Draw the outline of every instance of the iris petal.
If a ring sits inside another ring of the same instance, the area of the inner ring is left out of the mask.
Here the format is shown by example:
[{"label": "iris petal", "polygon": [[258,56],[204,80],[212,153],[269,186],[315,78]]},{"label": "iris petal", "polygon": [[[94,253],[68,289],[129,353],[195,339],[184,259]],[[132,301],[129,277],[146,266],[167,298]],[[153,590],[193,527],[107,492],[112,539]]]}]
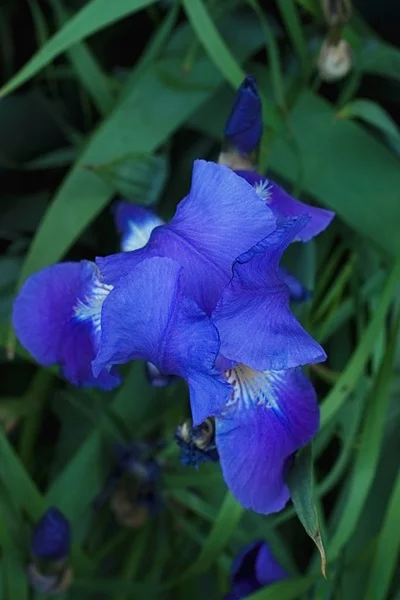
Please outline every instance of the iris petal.
[{"label": "iris petal", "polygon": [[289,305],[289,289],[279,276],[279,262],[283,252],[308,220],[307,217],[289,220],[285,224],[248,252],[239,257],[234,266],[234,276],[224,291],[211,319],[219,331],[221,342],[220,352],[227,358],[237,362],[242,362],[260,371],[268,369],[284,369],[325,360],[326,356],[322,348],[303,328],[291,312]]},{"label": "iris petal", "polygon": [[208,317],[193,300],[184,295],[181,284],[182,268],[173,259],[155,257],[145,260],[135,267],[131,273],[123,278],[105,300],[102,312],[102,340],[99,353],[92,366],[95,374],[114,364],[121,364],[133,359],[142,359],[153,363],[161,373],[177,375],[186,379],[189,385],[194,425],[198,424],[211,415],[220,413],[231,391],[230,387],[221,377],[214,365],[219,349],[219,340],[218,333]]},{"label": "iris petal", "polygon": [[142,206],[133,204],[128,202],[121,201],[116,204],[114,214],[116,225],[118,232],[122,234],[121,243],[121,248],[123,252],[136,250],[146,245],[154,228],[163,224],[163,221],[151,211],[144,208]]},{"label": "iris petal", "polygon": [[217,302],[221,292],[231,277],[232,265],[235,259],[275,229],[275,218],[269,208],[261,202],[254,189],[227,167],[200,160],[194,164],[192,185],[189,195],[179,204],[176,213],[171,222],[154,230],[146,247],[138,251],[96,259],[106,282],[114,285],[122,276],[126,275],[144,259],[156,256],[173,258],[184,268],[182,275],[182,288],[187,295],[193,298],[206,313],[210,314]]},{"label": "iris petal", "polygon": [[276,560],[271,551],[267,543],[262,540],[256,540],[245,546],[237,555],[232,565],[232,588],[233,598],[239,599],[244,597],[241,593],[245,584],[252,587],[253,592],[288,576]]},{"label": "iris petal", "polygon": [[298,241],[306,242],[325,230],[335,216],[334,212],[309,205],[295,199],[276,183],[253,171],[236,171],[236,173],[242,177],[256,189],[262,199],[264,199],[276,217],[281,220],[291,217],[296,217],[306,214],[310,216],[310,221],[298,235]]},{"label": "iris petal", "polygon": [[287,574],[277,561],[271,551],[267,543],[262,542],[260,546],[255,565],[256,575],[257,579],[262,586],[266,586],[283,579],[287,577]]},{"label": "iris petal", "polygon": [[319,412],[314,388],[299,368],[280,371],[257,372],[243,365],[239,365],[227,373],[227,379],[235,389],[221,418],[216,418],[216,440],[222,469],[225,480],[234,495],[243,506],[260,513],[266,514],[282,510],[289,498],[289,491],[285,482],[285,472],[292,454],[312,439],[319,427]]},{"label": "iris petal", "polygon": [[13,315],[13,324],[17,335],[21,343],[40,364],[47,366],[59,363],[64,376],[75,385],[108,389],[115,387],[120,381],[118,376],[114,371],[102,370],[97,379],[93,377],[91,363],[96,354],[100,333],[100,318],[102,302],[111,289],[100,282],[98,269],[95,264],[88,261],[77,263],[62,263],[48,267],[30,277],[23,286],[14,304]]}]

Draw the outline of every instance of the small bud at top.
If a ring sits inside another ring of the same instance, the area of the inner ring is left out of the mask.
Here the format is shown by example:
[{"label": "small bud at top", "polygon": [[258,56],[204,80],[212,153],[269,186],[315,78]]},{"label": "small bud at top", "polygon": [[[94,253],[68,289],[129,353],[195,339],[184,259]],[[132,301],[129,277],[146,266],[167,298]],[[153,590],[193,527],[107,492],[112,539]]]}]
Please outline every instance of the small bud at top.
[{"label": "small bud at top", "polygon": [[352,9],[351,0],[322,0],[322,8],[326,22],[327,22],[328,26],[333,27],[338,25],[342,25],[348,22],[351,17]]},{"label": "small bud at top", "polygon": [[353,61],[351,48],[347,41],[341,39],[337,44],[333,44],[327,40],[325,40],[321,48],[318,61],[318,68],[321,79],[327,82],[334,82],[346,76],[351,70]]},{"label": "small bud at top", "polygon": [[69,522],[57,508],[51,506],[43,515],[35,527],[32,535],[31,546],[31,550],[32,554],[35,558],[59,561],[67,558],[70,550],[71,540],[71,535]]},{"label": "small bud at top", "polygon": [[225,129],[225,139],[228,146],[242,154],[246,155],[256,150],[261,138],[262,132],[262,105],[255,80],[250,74],[242,83],[237,92],[235,101],[230,115],[227,121]]}]

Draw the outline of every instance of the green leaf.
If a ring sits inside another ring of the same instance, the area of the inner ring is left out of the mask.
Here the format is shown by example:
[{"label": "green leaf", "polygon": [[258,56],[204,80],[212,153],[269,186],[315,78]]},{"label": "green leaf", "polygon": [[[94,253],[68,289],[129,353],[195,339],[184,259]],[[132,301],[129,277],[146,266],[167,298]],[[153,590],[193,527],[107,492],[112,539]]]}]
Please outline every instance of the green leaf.
[{"label": "green leaf", "polygon": [[[110,115],[95,132],[82,155],[62,184],[44,217],[29,250],[20,279],[20,284],[32,273],[60,259],[86,227],[99,213],[110,200],[113,190],[93,173],[84,168],[86,164],[98,164],[110,162],[128,153],[152,153],[216,90],[222,78],[206,58],[200,59],[189,74],[180,71],[180,59],[175,55],[185,47],[189,31],[185,28],[178,37],[171,41],[171,47],[158,62],[146,70],[128,92],[124,91],[122,100]],[[241,18],[242,28],[240,48],[240,60],[244,59],[261,45],[261,36],[254,21],[244,22]],[[160,71],[181,78],[187,86],[185,93],[165,82],[160,75]],[[239,20],[234,17],[227,22],[228,29],[237,31]],[[201,81],[202,89],[195,89]]]},{"label": "green leaf", "polygon": [[195,562],[190,566],[188,570],[183,576],[191,576],[195,574],[207,571],[222,552],[229,542],[237,527],[245,509],[240,505],[230,492],[227,492],[225,499],[217,515],[213,526],[208,536],[204,542],[200,553]]},{"label": "green leaf", "polygon": [[45,508],[45,504],[39,492],[34,484],[17,454],[10,444],[1,428],[0,429],[0,454],[1,458],[0,465],[0,480],[9,492],[16,506],[27,511],[34,520],[38,520]]},{"label": "green leaf", "polygon": [[237,88],[245,77],[245,74],[236,60],[233,56],[226,43],[218,31],[204,3],[200,0],[183,0],[183,5],[188,18],[198,38],[213,62],[224,76],[226,80],[230,82],[233,87]]},{"label": "green leaf", "polygon": [[[111,109],[114,103],[114,98],[110,88],[110,82],[95,56],[86,43],[80,42],[67,51],[67,55],[83,87],[88,93],[92,101],[102,115],[106,115]],[[65,9],[61,0],[50,0],[58,25],[61,30],[68,20],[69,15]]]},{"label": "green leaf", "polygon": [[400,82],[400,50],[397,48],[374,38],[368,38],[363,41],[363,46],[359,57],[361,69],[366,72],[392,78]]},{"label": "green leaf", "polygon": [[287,32],[292,42],[294,48],[299,57],[303,76],[307,75],[310,69],[311,63],[310,57],[307,46],[307,42],[294,0],[277,0],[276,3],[284,21]]},{"label": "green leaf", "polygon": [[335,559],[354,532],[375,477],[385,428],[386,414],[390,398],[393,365],[400,319],[391,329],[390,340],[375,383],[369,396],[369,401],[362,432],[360,446],[354,462],[352,475],[342,517],[337,526],[328,547],[330,559]]},{"label": "green leaf", "polygon": [[280,58],[279,47],[269,23],[265,16],[264,12],[256,0],[247,0],[249,4],[253,9],[257,15],[259,19],[261,27],[264,33],[266,47],[271,75],[272,88],[275,102],[282,110],[286,109],[285,90],[284,82]]},{"label": "green leaf", "polygon": [[294,578],[280,582],[265,586],[263,589],[248,596],[246,600],[299,600],[300,595],[308,591],[318,578],[315,576],[307,576],[309,577]]},{"label": "green leaf", "polygon": [[131,153],[119,158],[112,162],[100,165],[87,165],[88,168],[96,173],[101,179],[112,187],[114,191],[120,194],[125,198],[136,202],[143,205],[150,205],[156,203],[165,184],[168,174],[168,165],[167,158],[162,155],[156,155],[135,153]]},{"label": "green leaf", "polygon": [[[334,210],[347,223],[359,233],[368,237],[393,256],[397,256],[398,246],[398,229],[397,224],[400,220],[400,172],[397,158],[378,141],[355,123],[336,119],[333,106],[324,100],[306,91],[300,98],[293,111],[289,121],[289,126],[293,140],[297,144],[302,161],[303,173],[303,188],[322,204]],[[270,163],[271,168],[285,179],[296,182],[298,178],[299,167],[298,161],[286,140],[279,138],[271,150]],[[366,164],[375,164],[375,169],[365,169]]]},{"label": "green leaf", "polygon": [[400,550],[400,529],[398,525],[400,517],[400,470],[389,503],[383,524],[381,528],[366,588],[366,593],[365,600],[384,600],[387,596],[393,574],[398,563],[398,557]]},{"label": "green leaf", "polygon": [[27,63],[0,91],[0,97],[11,92],[28,80],[59,55],[90,35],[119,20],[126,16],[152,4],[154,0],[111,0],[93,0],[88,3],[65,24]]},{"label": "green leaf", "polygon": [[[288,134],[277,139],[272,146],[269,161],[270,168],[283,179],[295,185],[301,183],[301,188],[321,204],[334,210],[340,218],[357,232],[373,241],[377,246],[392,256],[397,256],[399,246],[397,225],[400,221],[400,171],[397,157],[357,123],[337,119],[334,106],[308,91],[301,95],[288,120]],[[214,137],[219,137],[226,118],[225,104],[229,98],[226,90],[222,90],[193,116],[192,125]],[[261,74],[258,78],[262,89],[268,89],[268,81],[254,65],[252,71]],[[365,164],[373,164],[378,168],[366,169]],[[298,152],[292,152],[295,145]]]},{"label": "green leaf", "polygon": [[358,346],[352,356],[350,361],[334,387],[327,396],[324,401],[321,408],[321,425],[324,426],[331,420],[354,388],[363,372],[366,363],[371,353],[375,342],[386,317],[387,312],[393,298],[400,276],[400,258],[395,264],[386,283],[381,295],[379,302],[375,308],[375,313],[370,321]]},{"label": "green leaf", "polygon": [[400,142],[400,131],[395,122],[383,108],[377,103],[367,99],[357,99],[341,109],[337,116],[342,119],[349,119],[358,118],[375,127],[382,132]]},{"label": "green leaf", "polygon": [[20,553],[17,544],[8,528],[10,523],[9,516],[4,509],[3,502],[0,502],[0,547],[3,557],[5,569],[4,585],[5,589],[5,595],[3,596],[0,588],[0,597],[10,600],[28,600],[28,589],[27,580],[23,558]]},{"label": "green leaf", "polygon": [[[110,440],[104,437],[101,425],[87,437],[65,467],[53,481],[46,494],[47,502],[57,505],[73,522],[81,514],[82,506],[88,507],[102,488],[107,478],[107,472],[110,462],[103,453],[103,447],[110,449]],[[154,409],[153,402],[155,396],[154,389],[150,388],[144,374],[143,364],[137,361],[133,365],[123,384],[115,395],[110,408],[118,418],[122,419],[127,429],[138,435],[144,416]],[[106,426],[110,416],[104,415],[104,425]]]},{"label": "green leaf", "polygon": [[289,473],[287,481],[289,487],[294,508],[304,528],[317,547],[321,557],[321,569],[322,573],[326,578],[326,557],[323,543],[318,521],[318,516],[314,500],[313,464],[312,453],[312,445],[310,444],[298,451],[293,465]]}]

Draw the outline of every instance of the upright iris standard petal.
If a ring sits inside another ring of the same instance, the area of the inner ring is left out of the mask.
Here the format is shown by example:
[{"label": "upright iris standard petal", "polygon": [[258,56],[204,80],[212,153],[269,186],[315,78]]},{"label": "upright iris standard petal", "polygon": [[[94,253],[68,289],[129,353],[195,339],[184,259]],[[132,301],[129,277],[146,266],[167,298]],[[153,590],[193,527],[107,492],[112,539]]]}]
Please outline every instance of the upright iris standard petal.
[{"label": "upright iris standard petal", "polygon": [[267,543],[261,540],[257,540],[249,544],[242,549],[236,557],[232,565],[231,590],[224,600],[240,600],[257,591],[277,581],[279,581],[287,577],[286,573],[275,559]]},{"label": "upright iris standard petal", "polygon": [[193,300],[184,295],[181,284],[182,268],[173,260],[166,258],[151,258],[143,261],[128,275],[123,278],[105,300],[102,312],[102,340],[99,353],[93,364],[93,368],[95,375],[113,364],[120,364],[133,359],[142,359],[153,363],[162,373],[178,375],[186,379],[189,384],[194,424],[202,422],[209,416],[220,412],[230,394],[231,388],[221,377],[214,365],[219,349],[219,334],[207,316]]},{"label": "upright iris standard petal", "polygon": [[140,206],[127,202],[121,201],[116,204],[114,213],[116,225],[118,232],[122,234],[121,243],[121,248],[123,252],[136,250],[146,245],[154,228],[163,224],[163,220],[151,211]]},{"label": "upright iris standard petal", "polygon": [[236,171],[236,173],[250,183],[256,190],[261,199],[265,201],[279,221],[287,218],[300,216],[306,214],[310,216],[310,221],[298,235],[297,240],[304,242],[308,241],[326,229],[336,214],[331,211],[308,205],[295,199],[277,184],[266,177],[253,171]]},{"label": "upright iris standard petal", "polygon": [[260,513],[266,514],[282,510],[289,498],[289,491],[285,482],[285,476],[293,453],[311,440],[318,430],[319,422],[319,412],[314,388],[299,368],[280,371],[268,371],[261,373],[243,365],[239,365],[227,373],[227,379],[235,389],[221,417],[216,419],[216,440],[224,479],[234,495],[243,506]]},{"label": "upright iris standard petal", "polygon": [[13,313],[13,323],[17,336],[22,344],[40,364],[47,366],[59,363],[63,374],[68,380],[77,385],[110,389],[119,383],[119,377],[114,371],[102,370],[97,379],[93,377],[91,363],[97,353],[100,331],[100,318],[102,302],[112,288],[102,283],[99,277],[99,272],[95,264],[88,261],[77,263],[62,263],[48,267],[30,277],[23,286],[14,304]]},{"label": "upright iris standard petal", "polygon": [[243,154],[248,154],[257,148],[261,138],[262,132],[262,110],[261,101],[254,77],[248,75],[239,88],[236,95],[235,102],[225,128],[225,139],[232,148]]},{"label": "upright iris standard petal", "polygon": [[284,369],[325,360],[326,356],[322,348],[303,328],[291,312],[289,305],[289,289],[279,276],[279,262],[283,252],[305,224],[307,218],[291,219],[260,243],[239,258],[235,264],[233,278],[224,291],[211,319],[219,331],[221,342],[220,354],[231,360],[244,363],[260,371],[268,369]]},{"label": "upright iris standard petal", "polygon": [[133,268],[143,260],[155,256],[172,258],[178,262],[183,268],[181,285],[184,293],[193,298],[208,315],[214,308],[222,290],[229,281],[232,271],[232,264],[237,257],[266,236],[276,228],[275,218],[270,210],[259,198],[253,188],[228,168],[214,163],[199,160],[195,162],[190,194],[179,204],[176,213],[171,222],[154,230],[147,245],[136,252],[121,254],[97,260],[105,282],[113,285],[123,276],[131,272]]},{"label": "upright iris standard petal", "polygon": [[44,514],[36,525],[33,532],[31,543],[31,551],[33,556],[37,558],[52,560],[56,561],[66,559],[70,551],[71,539],[70,525],[68,520],[64,516],[57,508],[51,506]]}]

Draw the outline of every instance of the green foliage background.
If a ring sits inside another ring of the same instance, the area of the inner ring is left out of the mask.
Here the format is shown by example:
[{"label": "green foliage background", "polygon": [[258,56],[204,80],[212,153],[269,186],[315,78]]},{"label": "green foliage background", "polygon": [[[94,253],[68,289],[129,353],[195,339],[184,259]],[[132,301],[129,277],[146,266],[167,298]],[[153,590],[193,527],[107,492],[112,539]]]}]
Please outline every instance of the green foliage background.
[{"label": "green foliage background", "polygon": [[[354,63],[351,73],[337,84],[323,84],[314,67],[326,29],[318,0],[239,1],[187,0],[168,2],[145,0],[2,0],[0,7],[0,62],[3,87],[0,92],[0,173],[2,181],[0,212],[0,530],[0,599],[11,600],[35,599],[25,577],[31,527],[48,505],[56,505],[72,520],[74,584],[64,597],[73,600],[89,599],[221,598],[228,589],[231,559],[243,544],[257,537],[265,537],[291,578],[252,595],[253,600],[367,600],[400,599],[400,475],[398,309],[400,198],[400,134],[396,120],[400,99],[400,51],[389,42],[395,40],[400,14],[397,4],[361,2],[342,34],[352,46]],[[243,511],[226,490],[217,465],[204,466],[198,472],[180,467],[172,431],[187,415],[187,392],[181,383],[157,392],[147,384],[141,363],[127,367],[124,384],[113,394],[75,389],[59,379],[54,369],[39,369],[16,343],[10,327],[10,309],[16,290],[29,274],[66,257],[76,260],[111,253],[119,247],[108,204],[118,192],[145,204],[158,202],[161,215],[168,216],[188,189],[192,163],[197,156],[215,160],[235,89],[248,71],[256,75],[263,95],[265,131],[261,154],[262,167],[301,199],[334,209],[338,215],[330,229],[308,245],[294,245],[286,257],[288,265],[314,292],[312,301],[299,309],[299,317],[328,352],[328,363],[309,370],[321,400],[322,426],[314,444],[315,500],[328,561],[326,581],[321,575],[318,554],[290,505],[280,514],[265,517]],[[138,530],[117,529],[108,510],[94,512],[92,502],[104,483],[112,461],[111,442],[154,438],[167,440],[162,488],[164,510]]]}]

